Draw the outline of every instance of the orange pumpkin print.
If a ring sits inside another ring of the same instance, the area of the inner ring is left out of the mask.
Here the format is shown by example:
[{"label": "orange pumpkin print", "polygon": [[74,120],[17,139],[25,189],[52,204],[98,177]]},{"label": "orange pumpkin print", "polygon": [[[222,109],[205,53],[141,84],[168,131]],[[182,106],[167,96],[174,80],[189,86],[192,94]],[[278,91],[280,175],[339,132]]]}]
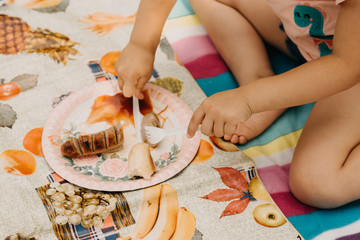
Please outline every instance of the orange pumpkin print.
[{"label": "orange pumpkin print", "polygon": [[21,90],[19,86],[16,82],[8,82],[10,83],[5,83],[0,85],[0,100],[4,100],[2,101],[8,100],[20,94]]},{"label": "orange pumpkin print", "polygon": [[114,75],[117,75],[115,68],[115,65],[121,53],[120,51],[113,51],[106,53],[100,60],[100,65],[102,66],[103,70]]},{"label": "orange pumpkin print", "polygon": [[22,175],[29,175],[34,173],[37,165],[35,157],[27,151],[21,150],[9,149],[1,153],[0,158],[0,164],[5,172],[15,175],[21,176]]},{"label": "orange pumpkin print", "polygon": [[195,157],[191,163],[192,164],[197,164],[202,163],[206,161],[212,157],[214,153],[214,151],[213,147],[208,141],[201,139],[199,149]]},{"label": "orange pumpkin print", "polygon": [[35,128],[31,130],[25,135],[25,136],[23,140],[23,145],[25,149],[26,149],[35,155],[43,157],[44,156],[42,150],[42,138],[43,128]]}]

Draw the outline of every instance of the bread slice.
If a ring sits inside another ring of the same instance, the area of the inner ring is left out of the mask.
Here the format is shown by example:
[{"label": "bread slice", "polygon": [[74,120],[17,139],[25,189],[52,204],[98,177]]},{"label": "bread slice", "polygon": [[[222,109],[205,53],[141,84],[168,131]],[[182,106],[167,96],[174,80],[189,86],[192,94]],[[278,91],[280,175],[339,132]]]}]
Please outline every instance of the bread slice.
[{"label": "bread slice", "polygon": [[128,156],[128,171],[127,175],[132,178],[136,176],[141,177],[145,179],[150,179],[152,175],[155,171],[155,167],[150,151],[149,145],[145,143],[136,143],[131,149]]}]

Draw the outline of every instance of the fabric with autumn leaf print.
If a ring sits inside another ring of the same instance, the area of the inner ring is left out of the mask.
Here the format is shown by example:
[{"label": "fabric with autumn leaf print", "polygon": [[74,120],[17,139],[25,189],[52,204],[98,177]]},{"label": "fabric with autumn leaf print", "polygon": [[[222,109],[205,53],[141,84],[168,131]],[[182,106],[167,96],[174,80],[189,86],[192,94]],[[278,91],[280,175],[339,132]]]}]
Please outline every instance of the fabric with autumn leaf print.
[{"label": "fabric with autumn leaf print", "polygon": [[242,213],[246,208],[250,200],[254,199],[250,194],[248,188],[248,184],[246,180],[239,171],[233,168],[229,167],[222,168],[213,168],[219,172],[222,182],[230,188],[224,189],[217,189],[201,198],[218,202],[231,201],[226,207],[222,213],[220,217],[221,218],[225,216],[229,216]]}]

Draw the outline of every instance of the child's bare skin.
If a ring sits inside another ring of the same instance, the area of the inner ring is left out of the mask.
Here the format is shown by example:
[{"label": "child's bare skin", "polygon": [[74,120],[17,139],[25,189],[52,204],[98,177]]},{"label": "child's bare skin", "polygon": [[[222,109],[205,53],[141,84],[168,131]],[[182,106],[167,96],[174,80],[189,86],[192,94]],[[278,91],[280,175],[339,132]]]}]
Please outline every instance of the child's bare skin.
[{"label": "child's bare skin", "polygon": [[[213,0],[190,0],[191,5],[207,31],[211,39],[222,57],[225,61],[237,80],[240,86],[242,86],[252,81],[262,78],[274,75],[262,38],[276,47],[289,55],[285,42],[287,36],[279,27],[280,21],[268,5],[265,0],[255,1],[251,5],[246,1],[223,0],[219,1]],[[284,109],[276,109],[254,114],[246,121],[237,125],[237,129],[231,135],[221,132],[213,132],[217,137],[221,137],[234,143],[238,143],[243,144],[262,133],[268,127],[286,110]]]},{"label": "child's bare skin", "polygon": [[[286,35],[278,29],[280,22],[268,6],[265,0],[252,1],[238,0],[191,0],[191,4],[208,31],[212,40],[240,84],[239,88],[217,93],[204,100],[194,113],[188,127],[188,134],[191,138],[200,124],[202,133],[209,136],[223,137],[232,141],[243,143],[259,134],[277,118],[286,108],[317,101],[310,115],[296,148],[290,170],[289,183],[292,192],[300,201],[313,206],[324,208],[336,207],[360,198],[360,176],[358,172],[360,168],[360,125],[360,69],[358,65],[360,61],[360,14],[360,2],[356,0],[347,0],[341,4],[340,11],[337,19],[331,54],[315,59],[285,73],[274,76],[269,63],[261,38],[287,53],[285,46]],[[150,77],[156,49],[165,20],[176,0],[142,0],[130,42],[125,48],[118,61],[117,66],[119,85],[128,98],[134,94],[142,98],[141,90]]]}]

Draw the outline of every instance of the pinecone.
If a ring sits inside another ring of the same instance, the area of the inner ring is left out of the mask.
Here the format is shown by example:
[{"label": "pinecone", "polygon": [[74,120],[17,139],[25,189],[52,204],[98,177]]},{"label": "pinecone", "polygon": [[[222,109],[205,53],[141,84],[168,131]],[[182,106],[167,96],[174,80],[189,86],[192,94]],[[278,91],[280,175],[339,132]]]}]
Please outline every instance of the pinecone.
[{"label": "pinecone", "polygon": [[24,51],[31,53],[35,52],[37,53],[46,54],[59,63],[60,61],[65,65],[70,55],[81,55],[74,47],[78,43],[71,40],[65,35],[51,31],[47,29],[33,29],[24,21],[17,17],[12,17],[0,14],[0,54],[15,54]]},{"label": "pinecone", "polygon": [[30,26],[19,18],[15,17],[10,17],[6,15],[0,14],[0,53],[5,55],[10,54],[15,54],[24,50],[25,46],[26,38],[27,40],[30,30]]}]

